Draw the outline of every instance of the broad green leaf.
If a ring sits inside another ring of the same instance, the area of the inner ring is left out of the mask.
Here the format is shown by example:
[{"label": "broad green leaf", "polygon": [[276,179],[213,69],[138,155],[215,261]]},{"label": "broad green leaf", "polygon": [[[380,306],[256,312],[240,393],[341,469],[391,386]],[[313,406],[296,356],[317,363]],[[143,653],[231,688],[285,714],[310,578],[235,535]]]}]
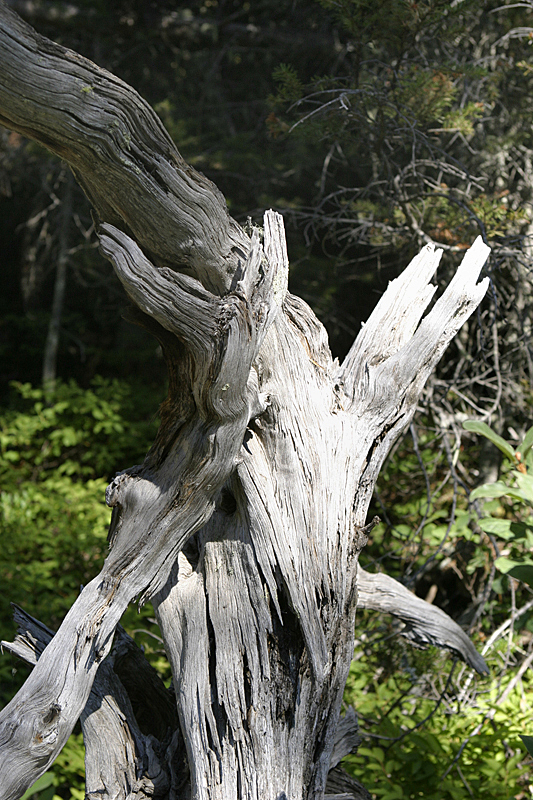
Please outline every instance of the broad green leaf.
[{"label": "broad green leaf", "polygon": [[483,531],[494,534],[502,538],[508,538],[511,534],[511,520],[494,518],[492,517],[489,517],[480,519],[478,524]]},{"label": "broad green leaf", "polygon": [[506,575],[509,571],[511,569],[516,566],[519,562],[505,556],[501,556],[496,559],[495,563],[497,568]]},{"label": "broad green leaf", "polygon": [[523,461],[525,460],[529,451],[533,445],[533,426],[530,427],[525,436],[521,446],[520,446],[519,450]]},{"label": "broad green leaf", "polygon": [[519,735],[522,740],[526,748],[531,756],[533,757],[533,736],[527,735]]},{"label": "broad green leaf", "polygon": [[485,437],[498,447],[511,461],[515,462],[515,451],[504,439],[497,434],[485,423],[471,420],[463,423],[463,428],[468,431],[476,433]]},{"label": "broad green leaf", "polygon": [[509,486],[502,481],[496,481],[496,482],[479,486],[470,493],[470,500],[485,498],[498,498],[503,496],[507,496],[529,504],[533,502],[530,498],[529,491],[525,492],[522,489]]},{"label": "broad green leaf", "polygon": [[516,479],[519,490],[525,495],[530,503],[533,503],[533,476],[523,474],[519,472],[514,473]]},{"label": "broad green leaf", "polygon": [[525,564],[518,564],[506,573],[514,578],[523,582],[533,587],[533,562]]},{"label": "broad green leaf", "polygon": [[509,487],[502,481],[495,481],[497,482],[482,485],[474,489],[470,494],[470,500],[473,500],[483,498],[498,498],[509,494]]},{"label": "broad green leaf", "polygon": [[498,569],[506,574],[531,586],[533,586],[533,562],[518,562],[503,556],[497,558],[495,564]]},{"label": "broad green leaf", "polygon": [[508,496],[514,499],[530,504],[531,502],[528,494],[517,488],[509,487],[507,493]]},{"label": "broad green leaf", "polygon": [[515,560],[507,558],[506,556],[501,556],[496,559],[495,564],[498,569],[502,572],[506,574],[520,563]]},{"label": "broad green leaf", "polygon": [[504,519],[500,519],[492,517],[486,517],[479,521],[480,528],[484,531],[495,535],[503,539],[525,539],[528,533],[533,532],[533,527],[525,523]]},{"label": "broad green leaf", "polygon": [[52,772],[45,772],[33,785],[33,786],[28,789],[21,798],[21,800],[29,800],[32,796],[38,792],[43,790],[53,785],[54,780],[54,776]]}]

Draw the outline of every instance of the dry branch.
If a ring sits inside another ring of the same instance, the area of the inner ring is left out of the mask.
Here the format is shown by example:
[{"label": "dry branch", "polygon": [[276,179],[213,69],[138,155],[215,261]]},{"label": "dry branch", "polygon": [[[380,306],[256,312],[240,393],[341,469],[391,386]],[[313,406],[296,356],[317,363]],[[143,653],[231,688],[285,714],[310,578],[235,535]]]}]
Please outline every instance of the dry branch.
[{"label": "dry branch", "polygon": [[243,264],[249,249],[249,240],[243,230],[229,216],[224,198],[214,184],[184,161],[155,113],[136,91],[116,77],[85,58],[41,36],[0,1],[0,124],[39,142],[69,164],[101,219],[131,234],[149,258],[159,266],[187,269],[209,289],[219,292],[229,289],[236,269]]},{"label": "dry branch", "polygon": [[415,595],[397,581],[384,573],[372,574],[360,568],[358,572],[358,607],[365,608],[393,615],[404,623],[401,635],[421,645],[433,645],[450,650],[457,655],[480,674],[488,673],[488,668],[484,659],[477,651],[466,633],[441,609],[428,603]]},{"label": "dry branch", "polygon": [[[262,407],[255,372],[250,369],[264,335],[280,307],[268,302],[276,267],[267,264],[256,234],[236,291],[221,300],[210,294],[194,279],[153,268],[130,238],[109,226],[102,226],[101,246],[115,263],[117,272],[133,298],[144,285],[146,294],[143,309],[188,344],[194,357],[198,389],[189,419],[182,419],[178,430],[173,426],[166,443],[167,459],[161,463],[157,446],[147,457],[144,465],[119,475],[107,489],[107,503],[119,510],[114,521],[112,549],[99,576],[86,586],[20,692],[0,714],[0,782],[6,798],[17,797],[47,768],[61,749],[86,704],[97,669],[110,648],[115,628],[128,603],[144,591],[154,592],[165,582],[168,570],[187,539],[209,519],[222,486],[234,468],[248,422]],[[161,313],[167,303],[167,319]]]},{"label": "dry branch", "polygon": [[[162,682],[133,641],[119,626],[113,650],[97,672],[87,703],[80,717],[86,751],[86,791],[88,800],[111,796],[116,800],[136,800],[167,795],[188,780],[188,772],[184,758],[184,745],[176,728],[175,709]],[[14,616],[18,630],[14,642],[2,642],[2,646],[34,667],[55,633],[16,606]],[[131,700],[139,697],[137,693],[131,691],[131,684],[142,677],[144,702],[158,698],[158,703],[150,706],[149,728],[159,728],[157,736],[147,730],[141,731],[138,720],[144,716],[137,710],[133,711]],[[125,691],[124,680],[130,688]],[[125,669],[124,661],[129,662]]]}]

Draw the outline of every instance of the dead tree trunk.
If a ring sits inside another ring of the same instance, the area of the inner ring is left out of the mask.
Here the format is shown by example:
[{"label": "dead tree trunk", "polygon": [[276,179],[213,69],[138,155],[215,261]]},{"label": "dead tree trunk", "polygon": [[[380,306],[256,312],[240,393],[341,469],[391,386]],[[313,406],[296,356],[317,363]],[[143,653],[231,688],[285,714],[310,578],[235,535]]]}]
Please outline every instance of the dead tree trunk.
[{"label": "dead tree trunk", "polygon": [[[441,254],[429,245],[390,286],[341,365],[332,360],[324,330],[307,305],[287,292],[288,263],[281,217],[271,211],[250,237],[231,219],[218,189],[184,162],[154,113],[130,87],[80,56],[44,39],[0,4],[0,123],[38,141],[67,161],[95,208],[102,253],[110,260],[132,303],[131,319],[149,330],[162,344],[171,380],[156,441],[142,464],[125,470],[109,485],[105,499],[113,508],[109,554],[100,574],[84,588],[56,634],[20,614],[21,635],[9,647],[36,665],[25,685],[0,714],[0,799],[18,798],[54,760],[80,716],[87,746],[87,797],[294,800],[323,797],[329,770],[347,750],[335,739],[343,690],[353,650],[358,555],[366,540],[366,516],[377,474],[391,446],[412,418],[423,385],[452,337],[481,301],[488,283],[476,281],[489,249],[477,241],[446,291],[423,319],[435,290],[429,283]],[[403,614],[414,637],[453,648],[481,671],[485,663],[453,622],[440,634],[442,620],[423,613],[398,585],[363,574],[361,589],[368,605]],[[153,601],[174,675],[174,702],[123,635],[113,637],[126,604],[139,597]]]}]

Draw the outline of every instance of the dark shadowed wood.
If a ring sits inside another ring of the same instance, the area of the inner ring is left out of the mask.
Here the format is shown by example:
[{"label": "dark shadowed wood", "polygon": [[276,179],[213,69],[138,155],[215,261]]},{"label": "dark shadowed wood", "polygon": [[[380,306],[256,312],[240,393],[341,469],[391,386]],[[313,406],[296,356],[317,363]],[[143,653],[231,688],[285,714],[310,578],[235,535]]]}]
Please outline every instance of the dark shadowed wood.
[{"label": "dark shadowed wood", "polygon": [[[353,651],[358,584],[358,554],[367,541],[366,517],[376,478],[390,448],[413,417],[421,390],[447,345],[484,296],[488,281],[476,282],[489,250],[477,240],[443,295],[424,318],[435,288],[430,283],[441,254],[428,245],[386,292],[341,366],[331,358],[325,330],[305,303],[287,292],[288,263],[282,220],[273,211],[265,214],[264,229],[248,237],[228,215],[221,192],[184,162],[156,116],[131,88],[85,59],[40,37],[0,3],[0,122],[39,141],[68,162],[98,212],[101,251],[112,264],[132,304],[130,318],[150,331],[161,343],[169,371],[169,390],[155,443],[142,464],[124,470],[108,487],[105,500],[114,510],[109,534],[110,552],[100,573],[84,588],[18,694],[0,714],[0,800],[15,800],[52,763],[81,714],[88,743],[88,775],[100,800],[121,796],[175,798],[178,784],[194,800],[319,800],[342,746],[336,736],[344,687]],[[162,720],[168,719],[167,697],[151,700],[161,706],[157,730],[140,728],[127,692],[112,667],[113,634],[128,602],[152,598],[173,672],[174,698],[182,732],[164,737]],[[414,633],[432,640],[411,595],[393,590]],[[338,776],[331,796],[364,796],[364,791]],[[472,652],[453,628],[444,642],[475,664]],[[370,607],[377,601],[367,590],[373,579],[360,572],[362,601]],[[100,680],[111,700],[94,700]],[[374,581],[382,599],[391,586]],[[110,730],[110,754],[103,753],[106,731]],[[129,721],[121,739],[119,720]],[[182,734],[188,765],[184,768]]]},{"label": "dark shadowed wood", "polygon": [[[133,641],[119,626],[113,650],[97,672],[89,697],[80,717],[87,757],[86,788],[88,800],[97,800],[109,796],[117,800],[143,800],[147,798],[167,796],[173,791],[179,793],[187,783],[189,777],[182,737],[176,727],[176,708],[162,682]],[[15,621],[19,630],[13,643],[2,642],[2,646],[34,666],[55,633],[19,608],[15,607]],[[152,719],[139,719],[138,705],[151,703]],[[140,698],[134,687],[142,676],[144,698]],[[156,728],[156,736],[152,731],[140,730],[144,727]],[[132,701],[138,706],[134,712]]]}]

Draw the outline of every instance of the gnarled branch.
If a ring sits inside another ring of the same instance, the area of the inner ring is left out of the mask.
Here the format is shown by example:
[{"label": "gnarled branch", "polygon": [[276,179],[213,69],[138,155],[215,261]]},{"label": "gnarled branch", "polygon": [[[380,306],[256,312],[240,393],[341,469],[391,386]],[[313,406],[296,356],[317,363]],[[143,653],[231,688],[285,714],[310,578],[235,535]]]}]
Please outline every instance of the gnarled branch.
[{"label": "gnarled branch", "polygon": [[401,620],[404,624],[401,635],[421,645],[433,645],[447,649],[457,655],[480,674],[488,674],[488,668],[484,659],[477,651],[470,639],[460,626],[451,619],[444,611],[416,596],[400,583],[384,573],[371,573],[359,568],[357,577],[358,593],[358,607],[365,608],[389,614]]},{"label": "gnarled branch", "polygon": [[353,652],[358,555],[365,542],[364,525],[375,480],[389,449],[413,416],[424,383],[453,335],[481,301],[488,284],[476,282],[488,250],[477,242],[443,296],[422,320],[434,289],[428,284],[440,256],[429,246],[389,288],[340,368],[332,359],[325,331],[308,306],[286,292],[288,263],[280,216],[267,212],[262,248],[258,231],[250,238],[229,218],[222,196],[211,183],[185,164],[150,108],[125,84],[74,53],[45,40],[20,21],[0,2],[0,122],[37,140],[68,161],[98,212],[101,245],[134,305],[131,316],[160,340],[169,370],[169,395],[163,406],[157,439],[142,464],[123,471],[110,485],[105,498],[113,510],[109,554],[100,574],[84,588],[18,694],[0,714],[0,782],[5,800],[15,800],[53,761],[85,707],[123,610],[133,597],[152,597],[172,667],[177,709],[185,742],[194,800],[320,798],[326,786],[346,677]]},{"label": "gnarled branch", "polygon": [[39,35],[0,1],[0,123],[42,144],[69,164],[101,219],[131,234],[148,257],[157,265],[186,270],[203,282],[206,288],[221,294],[231,287],[235,271],[244,263],[251,243],[244,232],[229,216],[224,197],[214,184],[184,161],[155,113],[136,91],[116,77],[85,58]]}]

